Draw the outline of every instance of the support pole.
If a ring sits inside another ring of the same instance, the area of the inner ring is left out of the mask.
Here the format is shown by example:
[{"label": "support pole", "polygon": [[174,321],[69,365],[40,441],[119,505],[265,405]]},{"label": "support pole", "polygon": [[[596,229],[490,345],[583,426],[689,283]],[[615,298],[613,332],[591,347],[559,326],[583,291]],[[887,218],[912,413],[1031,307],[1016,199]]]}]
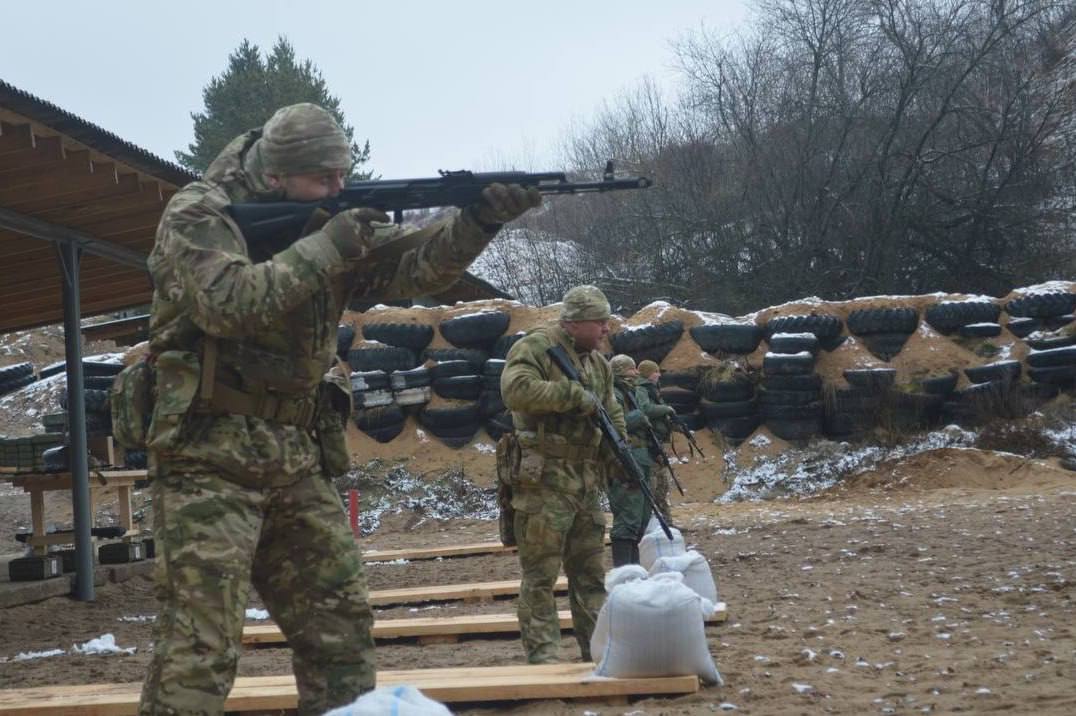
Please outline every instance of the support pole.
[{"label": "support pole", "polygon": [[76,555],[75,598],[81,601],[95,601],[93,545],[91,530],[93,520],[88,477],[88,458],[81,341],[79,280],[81,251],[73,241],[57,243],[63,291],[65,349],[67,375],[66,388],[68,392],[69,430],[68,445],[69,467],[72,478],[72,498]]}]

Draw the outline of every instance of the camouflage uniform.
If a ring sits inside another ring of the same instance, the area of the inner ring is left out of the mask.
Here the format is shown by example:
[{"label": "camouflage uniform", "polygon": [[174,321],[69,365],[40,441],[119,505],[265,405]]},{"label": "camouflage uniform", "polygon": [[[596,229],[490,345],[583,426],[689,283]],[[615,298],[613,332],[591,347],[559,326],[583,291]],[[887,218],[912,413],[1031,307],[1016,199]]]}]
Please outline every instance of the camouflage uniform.
[{"label": "camouflage uniform", "polygon": [[[264,183],[285,152],[294,150],[313,159],[309,171],[327,167],[342,149],[338,134],[325,144],[274,145],[257,129],[237,138],[224,149],[202,178],[177,192],[164,212],[149,263],[154,285],[150,348],[158,393],[147,437],[151,465],[157,560],[155,577],[160,605],[153,655],[142,696],[141,714],[221,713],[237,669],[245,609],[252,582],[291,646],[301,714],[315,714],[348,702],[375,685],[372,618],[361,560],[330,477],[348,468],[342,423],[350,409],[350,387],[343,369],[330,383],[322,380],[334,359],[337,323],[352,297],[389,299],[431,292],[452,284],[489,241],[497,228],[480,224],[468,209],[412,234],[397,259],[378,262],[345,259],[323,230],[267,249],[249,247],[224,209],[230,203],[281,199],[284,195]],[[309,113],[288,113],[293,107],[279,111],[263,130],[267,138],[275,121],[301,123]],[[376,224],[373,242],[397,238],[405,232],[391,224]]]},{"label": "camouflage uniform", "polygon": [[574,634],[585,660],[590,660],[589,645],[596,617],[605,599],[603,554],[604,518],[599,502],[603,478],[601,436],[592,419],[581,412],[585,390],[564,376],[547,355],[548,348],[560,344],[572,358],[589,391],[605,406],[617,428],[623,430],[623,414],[612,395],[612,376],[607,361],[596,351],[580,352],[569,334],[559,324],[535,329],[512,346],[500,381],[504,403],[512,412],[516,431],[511,502],[515,512],[514,527],[522,573],[518,612],[522,640],[529,663],[548,663],[558,659],[560,632],[553,587],[562,565],[568,579]]},{"label": "camouflage uniform", "polygon": [[[651,408],[647,414],[655,434],[660,442],[664,443],[669,442],[672,431],[668,415],[663,415],[659,413],[668,413],[666,404],[662,401],[658,387],[653,381],[640,376],[637,381],[637,387],[644,393]],[[655,459],[652,472],[653,492],[655,500],[659,510],[666,521],[671,523],[671,516],[668,498],[672,480],[669,467]],[[660,405],[663,410],[653,410]]]}]

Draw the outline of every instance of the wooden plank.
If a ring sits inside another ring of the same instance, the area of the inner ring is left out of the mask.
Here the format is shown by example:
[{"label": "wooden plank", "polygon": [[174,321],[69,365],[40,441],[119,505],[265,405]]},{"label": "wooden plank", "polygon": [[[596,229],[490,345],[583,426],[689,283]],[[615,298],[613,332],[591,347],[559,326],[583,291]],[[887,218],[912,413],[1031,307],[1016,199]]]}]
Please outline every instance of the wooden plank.
[{"label": "wooden plank", "polygon": [[[49,491],[71,489],[71,475],[68,471],[58,473],[19,473],[3,478],[10,480],[14,486],[22,488],[26,491]],[[89,475],[91,488],[107,486],[132,486],[136,481],[146,479],[147,470],[122,470],[98,471],[90,470]]]},{"label": "wooden plank", "polygon": [[[446,703],[582,698],[594,699],[695,693],[699,688],[697,675],[616,679],[593,676],[594,663],[525,665],[382,671],[377,674],[377,686],[412,685],[431,698]],[[25,688],[0,691],[0,714],[20,714],[24,716],[129,716],[136,714],[142,685],[138,683]],[[293,675],[237,678],[224,707],[226,711],[246,711],[297,708],[297,693]]]},{"label": "wooden plank", "polygon": [[[380,620],[375,620],[371,631],[374,639],[385,640],[404,638],[457,637],[469,635],[498,634],[514,634],[519,632],[517,615],[513,614],[484,614],[447,617],[432,617]],[[281,644],[286,641],[276,624],[244,626],[242,643],[249,646]],[[727,606],[723,602],[718,604],[717,611],[706,623],[724,623],[728,618]],[[570,610],[560,610],[558,616],[561,630],[570,630],[573,626]]]},{"label": "wooden plank", "polygon": [[[498,581],[404,588],[370,591],[369,601],[372,606],[383,606],[420,603],[435,601],[453,601],[473,599],[491,599],[496,597],[519,595],[520,580],[505,580]],[[565,592],[567,588],[567,577],[561,576],[554,585],[555,592]]]},{"label": "wooden plank", "polygon": [[19,169],[36,166],[42,163],[62,160],[66,154],[59,137],[37,137],[36,146],[32,148],[14,151],[0,155],[0,168],[5,170],[12,169]]},{"label": "wooden plank", "polygon": [[499,542],[483,542],[451,546],[420,548],[380,550],[367,550],[363,552],[363,558],[365,562],[378,561],[390,561],[400,559],[412,561],[417,560],[435,559],[441,557],[471,556],[481,554],[514,553],[518,549],[514,546],[508,548]]}]

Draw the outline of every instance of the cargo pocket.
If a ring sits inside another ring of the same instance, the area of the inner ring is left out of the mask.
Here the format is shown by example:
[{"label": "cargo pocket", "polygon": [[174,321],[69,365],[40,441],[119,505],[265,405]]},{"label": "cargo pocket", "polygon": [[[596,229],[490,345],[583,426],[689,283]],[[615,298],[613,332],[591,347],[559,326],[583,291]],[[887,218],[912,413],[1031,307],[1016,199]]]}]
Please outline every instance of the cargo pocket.
[{"label": "cargo pocket", "polygon": [[112,384],[110,399],[113,438],[121,446],[130,450],[145,450],[149,425],[153,408],[153,372],[148,362],[144,358],[120,371]]},{"label": "cargo pocket", "polygon": [[169,450],[180,443],[185,420],[193,405],[198,391],[201,371],[198,355],[188,351],[165,351],[159,355],[155,363],[155,399],[152,414],[152,420],[147,437],[147,448],[159,451]]},{"label": "cargo pocket", "polygon": [[320,451],[323,471],[330,477],[346,474],[350,467],[350,457],[346,440],[346,423],[352,412],[352,396],[350,388],[350,380],[333,374],[327,374],[320,383],[318,389],[318,416],[315,428]]}]

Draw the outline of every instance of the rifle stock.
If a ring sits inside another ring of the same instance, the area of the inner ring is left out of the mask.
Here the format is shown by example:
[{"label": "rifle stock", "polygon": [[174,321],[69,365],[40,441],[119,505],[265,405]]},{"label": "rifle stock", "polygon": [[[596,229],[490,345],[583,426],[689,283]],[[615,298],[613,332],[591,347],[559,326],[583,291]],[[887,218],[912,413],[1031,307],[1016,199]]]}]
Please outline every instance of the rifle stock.
[{"label": "rifle stock", "polygon": [[[670,527],[659,510],[653,495],[646,481],[645,476],[631,453],[628,445],[615,426],[601,401],[595,398],[597,408],[593,420],[627,474],[633,479],[651,506],[652,512],[659,522],[664,533],[669,540],[673,540]],[[562,346],[557,345],[548,349],[547,353],[560,370],[571,380],[585,387],[579,374]],[[642,535],[645,525],[641,525],[638,533]]]}]

